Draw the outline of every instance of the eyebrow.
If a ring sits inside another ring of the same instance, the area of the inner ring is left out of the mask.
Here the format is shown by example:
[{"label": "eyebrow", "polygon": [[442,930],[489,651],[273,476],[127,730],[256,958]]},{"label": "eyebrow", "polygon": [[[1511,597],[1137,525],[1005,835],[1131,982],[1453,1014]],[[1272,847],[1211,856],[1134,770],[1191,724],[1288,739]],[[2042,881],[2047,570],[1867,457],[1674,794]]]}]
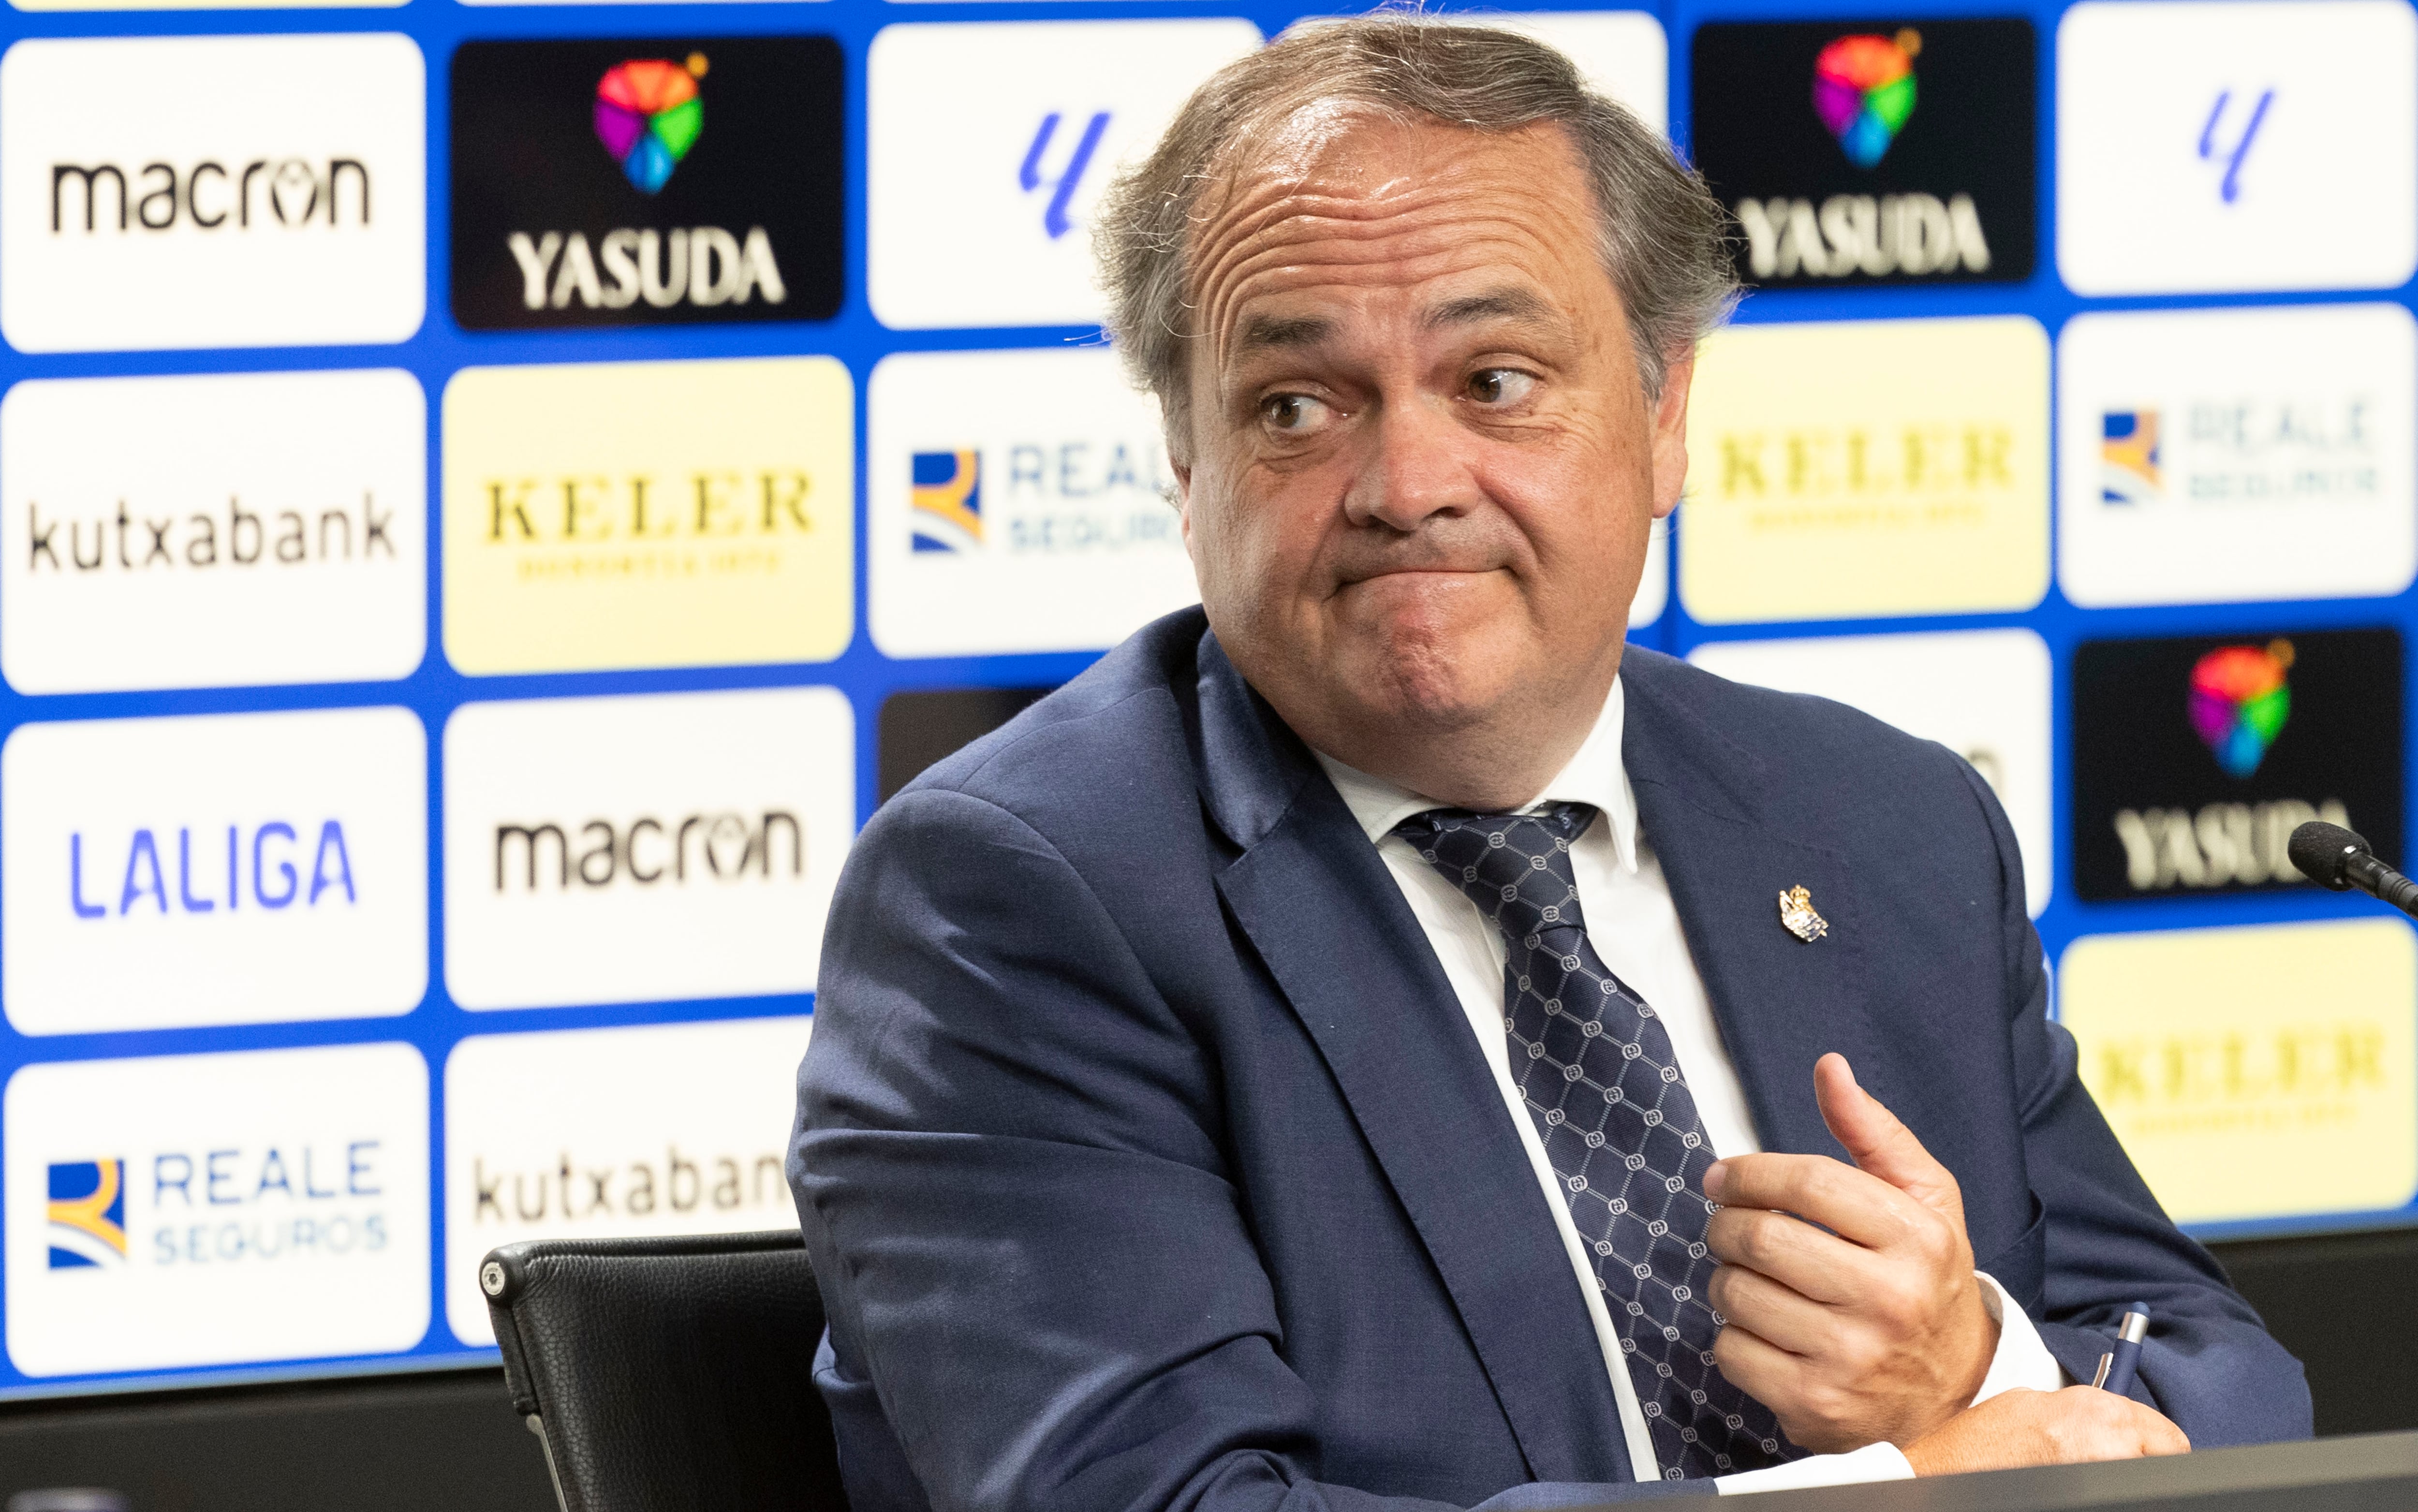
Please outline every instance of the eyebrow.
[{"label": "eyebrow", "polygon": [[[1449,300],[1428,311],[1421,323],[1428,330],[1493,319],[1506,319],[1541,323],[1558,323],[1557,313],[1543,298],[1524,289],[1507,287]],[[1246,320],[1235,345],[1238,353],[1276,348],[1296,348],[1318,344],[1334,334],[1334,322],[1321,316],[1277,316],[1262,314]]]},{"label": "eyebrow", "polygon": [[1447,301],[1429,311],[1421,323],[1429,329],[1497,318],[1543,322],[1554,320],[1554,313],[1544,299],[1530,292],[1516,288],[1504,288]]},{"label": "eyebrow", "polygon": [[1246,322],[1237,343],[1238,352],[1248,352],[1263,348],[1284,348],[1314,345],[1325,340],[1333,331],[1333,322],[1322,317],[1284,317],[1254,315]]}]

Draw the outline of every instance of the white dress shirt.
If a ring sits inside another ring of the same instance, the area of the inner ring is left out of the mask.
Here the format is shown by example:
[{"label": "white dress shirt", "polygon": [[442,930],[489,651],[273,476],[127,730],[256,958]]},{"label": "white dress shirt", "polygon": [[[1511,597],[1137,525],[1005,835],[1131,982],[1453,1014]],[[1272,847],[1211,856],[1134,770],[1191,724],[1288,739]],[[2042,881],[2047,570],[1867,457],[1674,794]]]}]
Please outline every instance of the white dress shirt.
[{"label": "white dress shirt", "polygon": [[[1715,1154],[1756,1153],[1762,1147],[1659,863],[1638,826],[1636,802],[1621,754],[1626,695],[1616,678],[1599,721],[1572,760],[1528,807],[1563,801],[1592,805],[1600,817],[1570,848],[1574,875],[1590,941],[1612,970],[1658,1011]],[[1510,1075],[1504,1013],[1506,946],[1493,924],[1392,830],[1417,813],[1444,805],[1322,756],[1319,760],[1385,863],[1442,963],[1502,1096],[1570,1259],[1612,1383],[1630,1459],[1640,1478],[1656,1478],[1657,1459],[1617,1335],[1535,1123]],[[1912,1476],[1912,1469],[1897,1446],[1883,1443],[1716,1478],[1723,1494]],[[2000,1323],[1999,1344],[1975,1402],[2015,1386],[2053,1391],[2069,1382],[2025,1314],[1984,1272],[1984,1303]]]}]

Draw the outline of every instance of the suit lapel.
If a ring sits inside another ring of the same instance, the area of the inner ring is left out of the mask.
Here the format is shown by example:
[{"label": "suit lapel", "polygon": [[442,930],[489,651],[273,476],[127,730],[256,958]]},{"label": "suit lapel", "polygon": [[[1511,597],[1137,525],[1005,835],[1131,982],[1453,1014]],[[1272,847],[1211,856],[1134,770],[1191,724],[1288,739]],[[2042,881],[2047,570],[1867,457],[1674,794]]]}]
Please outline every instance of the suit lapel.
[{"label": "suit lapel", "polygon": [[[1837,1049],[1857,1065],[1887,1063],[1885,1046],[1864,1000],[1863,942],[1870,935],[1845,859],[1831,849],[1789,840],[1788,799],[1765,764],[1707,728],[1667,686],[1676,668],[1667,659],[1632,650],[1623,663],[1629,711],[1624,733],[1624,757],[1638,802],[1641,832],[1663,866],[1690,948],[1749,1102],[1764,1149],[1845,1155],[1823,1123],[1814,1097],[1811,1069],[1823,1053]],[[1811,944],[1798,939],[1781,923],[1779,893],[1801,884],[1830,929]]]},{"label": "suit lapel", "polygon": [[1317,1046],[1454,1302],[1534,1475],[1546,1480],[1606,1481],[1630,1479],[1613,1393],[1569,1260],[1506,1107],[1432,949],[1377,852],[1312,758],[1203,636],[1201,695],[1203,801],[1242,853],[1217,878],[1222,896]]}]

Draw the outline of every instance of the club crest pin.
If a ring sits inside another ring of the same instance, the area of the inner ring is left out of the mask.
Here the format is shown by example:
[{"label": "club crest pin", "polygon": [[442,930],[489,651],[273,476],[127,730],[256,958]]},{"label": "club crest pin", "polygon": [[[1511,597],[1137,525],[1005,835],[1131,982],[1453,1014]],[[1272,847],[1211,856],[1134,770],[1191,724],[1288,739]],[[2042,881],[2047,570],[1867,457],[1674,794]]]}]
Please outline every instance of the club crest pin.
[{"label": "club crest pin", "polygon": [[1778,893],[1780,919],[1785,928],[1802,941],[1810,943],[1823,938],[1829,930],[1828,922],[1813,908],[1809,890],[1799,884]]}]

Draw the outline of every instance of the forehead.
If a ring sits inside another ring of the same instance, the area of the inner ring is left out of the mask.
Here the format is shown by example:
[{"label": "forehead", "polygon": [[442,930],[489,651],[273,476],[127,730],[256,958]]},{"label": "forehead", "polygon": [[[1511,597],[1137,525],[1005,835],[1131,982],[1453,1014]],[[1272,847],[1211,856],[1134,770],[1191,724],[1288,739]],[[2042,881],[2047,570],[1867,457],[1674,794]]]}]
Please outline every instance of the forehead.
[{"label": "forehead", "polygon": [[1193,293],[1207,333],[1223,334],[1245,306],[1288,296],[1380,294],[1459,282],[1520,282],[1566,295],[1562,304],[1611,292],[1598,258],[1592,193],[1579,155],[1565,130],[1550,124],[1489,133],[1431,120],[1400,121],[1352,105],[1320,103],[1294,112],[1239,152],[1204,200],[1192,239]]}]

